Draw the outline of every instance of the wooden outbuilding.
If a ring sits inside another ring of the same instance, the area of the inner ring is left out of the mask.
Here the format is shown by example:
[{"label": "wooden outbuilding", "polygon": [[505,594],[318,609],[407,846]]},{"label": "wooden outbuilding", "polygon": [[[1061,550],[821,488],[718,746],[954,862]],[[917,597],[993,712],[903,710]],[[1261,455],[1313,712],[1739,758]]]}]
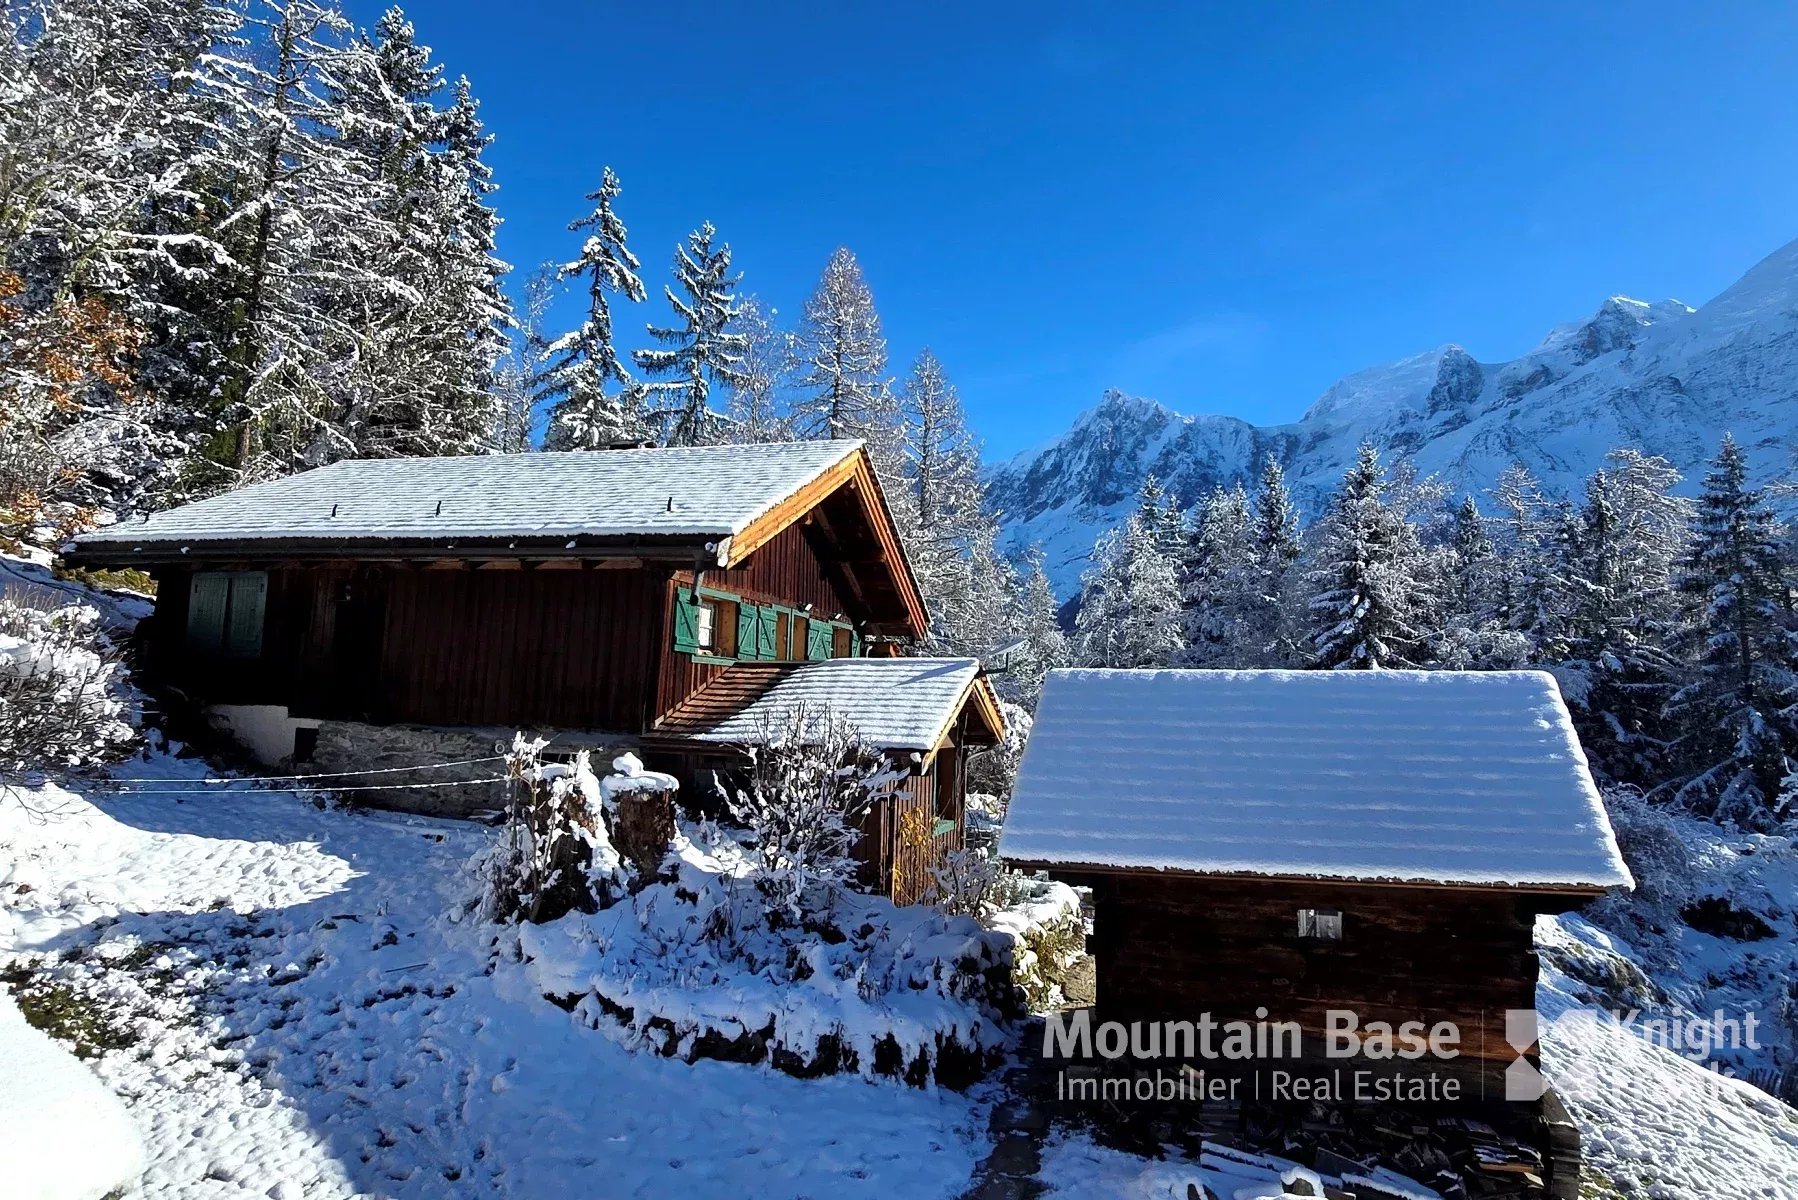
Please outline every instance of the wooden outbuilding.
[{"label": "wooden outbuilding", "polygon": [[[343,786],[409,785],[360,797],[441,814],[466,815],[498,805],[498,789],[474,785],[515,729],[549,736],[556,747],[642,751],[651,744],[689,768],[731,752],[717,740],[682,740],[705,731],[695,713],[726,715],[766,690],[744,684],[843,659],[895,665],[838,681],[845,705],[858,685],[884,696],[931,659],[899,659],[926,630],[925,606],[864,445],[856,441],[758,445],[350,461],[253,486],[81,536],[64,556],[79,566],[142,568],[157,580],[156,611],[140,630],[143,676],[168,697],[199,712],[263,761],[338,773],[484,759],[459,768],[344,779]],[[953,705],[930,745],[893,747],[913,767],[905,792],[957,824],[955,837],[931,842],[939,850],[958,839],[964,754],[1001,736],[990,687],[976,677],[940,703]],[[892,846],[868,844],[867,859],[884,865],[873,884],[891,887]],[[967,663],[954,659],[942,669],[966,674]]]},{"label": "wooden outbuilding", "polygon": [[1069,671],[1051,673],[1040,703],[999,846],[1006,860],[1092,887],[1098,1015],[1110,1020],[1295,1021],[1310,1048],[1321,1045],[1328,1011],[1353,1011],[1360,1023],[1452,1022],[1460,1032],[1458,1067],[1497,1081],[1520,1054],[1507,1038],[1506,1010],[1533,1010],[1539,968],[1531,933],[1536,915],[1566,911],[1630,880],[1555,680],[1543,672]]}]

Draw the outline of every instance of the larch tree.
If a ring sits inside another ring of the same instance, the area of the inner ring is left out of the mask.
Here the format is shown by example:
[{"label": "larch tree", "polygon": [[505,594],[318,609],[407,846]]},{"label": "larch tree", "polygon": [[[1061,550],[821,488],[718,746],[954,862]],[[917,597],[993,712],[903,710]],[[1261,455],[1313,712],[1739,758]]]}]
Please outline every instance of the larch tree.
[{"label": "larch tree", "polygon": [[646,387],[652,405],[651,422],[659,429],[662,445],[695,446],[724,441],[728,417],[711,409],[712,387],[724,390],[744,385],[748,338],[736,328],[737,308],[733,290],[741,277],[730,274],[731,254],[728,244],[714,245],[717,230],[708,222],[689,234],[686,244],[676,248],[673,270],[682,294],[667,286],[664,291],[678,324],[649,327],[649,333],[661,346],[634,352],[635,363],[653,380]]},{"label": "larch tree", "polygon": [[1386,501],[1387,477],[1375,447],[1364,442],[1321,524],[1307,577],[1312,628],[1312,666],[1322,669],[1371,669],[1420,665],[1428,632],[1417,623],[1427,589],[1427,563],[1417,532],[1404,516]]},{"label": "larch tree", "polygon": [[613,206],[622,189],[610,166],[603,170],[601,186],[587,197],[595,206],[589,215],[570,224],[570,231],[587,233],[580,256],[558,268],[560,280],[583,279],[587,286],[587,316],[576,329],[550,342],[544,349],[545,366],[540,379],[540,399],[550,404],[545,446],[547,450],[598,449],[650,439],[652,431],[643,407],[643,394],[617,354],[614,341],[610,296],[618,295],[637,303],[647,298],[637,257],[627,248],[627,229]]},{"label": "larch tree", "polygon": [[777,313],[752,296],[743,296],[738,302],[737,330],[745,338],[740,381],[731,386],[728,409],[731,441],[741,443],[782,442],[792,436],[785,414],[785,400],[791,384],[795,358],[792,336],[776,324]]},{"label": "larch tree", "polygon": [[796,392],[790,418],[795,433],[806,438],[859,438],[865,440],[884,479],[896,478],[900,469],[899,422],[887,370],[889,353],[872,293],[853,254],[846,247],[834,251],[814,292],[804,304],[799,335]]},{"label": "larch tree", "polygon": [[1781,575],[1780,528],[1762,493],[1748,486],[1746,457],[1734,439],[1726,436],[1705,480],[1698,504],[1694,541],[1680,565],[1678,587],[1693,608],[1688,647],[1696,672],[1694,680],[1671,698],[1668,708],[1686,732],[1679,745],[1684,770],[1673,792],[1675,799],[1696,811],[1747,828],[1765,828],[1792,815],[1785,807],[1792,799],[1788,781],[1798,768],[1798,625],[1792,612],[1790,582]]}]

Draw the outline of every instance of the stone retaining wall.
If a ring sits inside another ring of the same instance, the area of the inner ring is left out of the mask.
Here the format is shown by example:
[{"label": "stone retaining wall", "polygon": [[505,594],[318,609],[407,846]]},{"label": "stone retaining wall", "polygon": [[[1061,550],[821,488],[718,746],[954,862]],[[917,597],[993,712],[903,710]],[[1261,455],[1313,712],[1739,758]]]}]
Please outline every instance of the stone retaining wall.
[{"label": "stone retaining wall", "polygon": [[[378,790],[345,793],[345,798],[361,804],[440,817],[479,818],[501,814],[506,804],[506,783],[473,783],[505,774],[505,763],[499,758],[511,745],[515,730],[496,727],[453,727],[410,725],[379,725],[340,721],[320,721],[312,757],[297,769],[325,773],[390,771],[386,774],[349,775],[335,782],[343,786],[375,786]],[[636,748],[635,740],[620,734],[565,731],[531,731],[551,742],[545,753],[547,760],[582,749],[590,750],[600,768],[617,754]],[[394,771],[390,769],[469,760],[484,760],[434,770]]]}]

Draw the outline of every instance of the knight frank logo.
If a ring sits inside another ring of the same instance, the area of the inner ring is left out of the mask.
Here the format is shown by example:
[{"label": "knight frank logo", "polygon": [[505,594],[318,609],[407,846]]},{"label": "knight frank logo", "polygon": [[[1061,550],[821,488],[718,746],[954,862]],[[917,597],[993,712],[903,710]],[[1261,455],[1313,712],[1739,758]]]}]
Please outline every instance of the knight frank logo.
[{"label": "knight frank logo", "polygon": [[1540,1036],[1540,1024],[1537,1012],[1533,1009],[1522,1010],[1510,1009],[1505,1012],[1506,1041],[1519,1057],[1505,1071],[1505,1099],[1511,1101],[1534,1102],[1541,1099],[1549,1087],[1538,1067],[1525,1056],[1538,1043]]}]

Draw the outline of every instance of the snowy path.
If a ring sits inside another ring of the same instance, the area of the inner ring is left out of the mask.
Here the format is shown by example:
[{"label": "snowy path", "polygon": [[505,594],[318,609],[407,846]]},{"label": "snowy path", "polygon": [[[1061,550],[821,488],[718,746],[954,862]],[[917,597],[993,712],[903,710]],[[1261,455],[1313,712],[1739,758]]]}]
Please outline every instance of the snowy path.
[{"label": "snowy path", "polygon": [[[631,1054],[531,993],[513,964],[490,972],[483,930],[446,918],[472,890],[462,865],[486,831],[450,823],[322,811],[285,792],[93,799],[38,793],[63,810],[48,819],[29,819],[15,802],[0,803],[0,963],[21,953],[80,950],[54,974],[135,1017],[141,1041],[99,1060],[98,1070],[144,1125],[152,1159],[143,1194],[186,1197],[497,1196],[954,1196],[985,1149],[984,1112],[966,1097],[849,1080],[800,1081],[763,1069],[708,1062],[693,1066]],[[192,778],[198,768],[167,761],[156,766]]]}]

